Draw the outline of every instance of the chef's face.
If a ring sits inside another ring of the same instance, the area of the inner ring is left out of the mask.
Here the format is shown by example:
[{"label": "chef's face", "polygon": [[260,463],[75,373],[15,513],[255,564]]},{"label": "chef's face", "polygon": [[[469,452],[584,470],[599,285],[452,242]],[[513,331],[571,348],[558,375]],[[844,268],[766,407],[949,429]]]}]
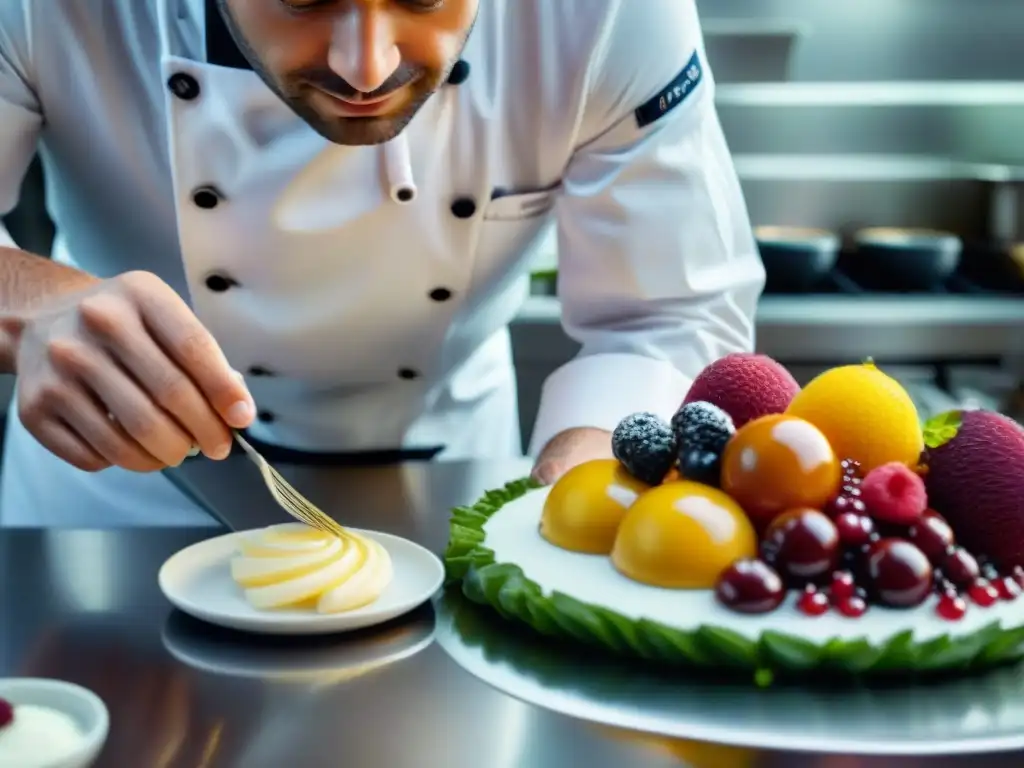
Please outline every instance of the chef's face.
[{"label": "chef's face", "polygon": [[477,14],[479,0],[218,0],[222,13],[239,47],[264,81],[304,120],[328,140],[344,145],[368,145],[388,141],[402,131],[425,102],[444,82],[461,52]]}]

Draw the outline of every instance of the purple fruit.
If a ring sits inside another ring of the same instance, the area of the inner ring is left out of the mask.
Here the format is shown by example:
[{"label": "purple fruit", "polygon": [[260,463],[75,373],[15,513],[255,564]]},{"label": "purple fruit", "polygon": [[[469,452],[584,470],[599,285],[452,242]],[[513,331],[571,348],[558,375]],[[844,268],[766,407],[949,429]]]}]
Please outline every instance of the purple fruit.
[{"label": "purple fruit", "polygon": [[925,430],[927,473],[925,478],[930,505],[948,520],[960,543],[973,553],[987,556],[1005,570],[1024,564],[1024,427],[1005,416],[989,411],[953,411],[931,420]]}]

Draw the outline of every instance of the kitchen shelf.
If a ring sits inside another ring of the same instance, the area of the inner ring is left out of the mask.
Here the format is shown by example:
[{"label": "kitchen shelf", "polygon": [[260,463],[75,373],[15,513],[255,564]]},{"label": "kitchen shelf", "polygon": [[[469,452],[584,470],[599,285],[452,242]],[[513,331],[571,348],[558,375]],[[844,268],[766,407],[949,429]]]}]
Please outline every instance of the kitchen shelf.
[{"label": "kitchen shelf", "polygon": [[[1016,297],[945,295],[911,296],[905,295],[829,295],[792,297],[766,296],[761,299],[757,316],[758,349],[764,353],[785,360],[840,362],[868,357],[905,362],[989,360],[1019,352],[1024,343],[1024,299]],[[512,325],[523,359],[563,359],[579,346],[560,331],[561,305],[556,297],[531,296]]]},{"label": "kitchen shelf", "polygon": [[735,154],[734,161],[738,176],[745,181],[828,181],[842,182],[953,181],[982,181],[990,183],[1015,183],[1024,181],[1024,166],[988,163],[966,162],[939,157],[894,155],[861,155],[843,154],[827,155],[789,154]]},{"label": "kitchen shelf", "polygon": [[949,81],[945,82],[845,82],[723,83],[716,86],[716,102],[722,106],[749,107],[965,107],[1024,106],[1024,83],[1012,82]]}]

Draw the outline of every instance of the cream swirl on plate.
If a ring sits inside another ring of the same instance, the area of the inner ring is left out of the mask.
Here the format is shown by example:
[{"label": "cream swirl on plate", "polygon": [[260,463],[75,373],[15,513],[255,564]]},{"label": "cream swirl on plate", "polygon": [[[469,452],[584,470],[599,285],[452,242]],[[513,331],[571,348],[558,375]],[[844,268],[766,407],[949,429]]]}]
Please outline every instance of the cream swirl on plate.
[{"label": "cream swirl on plate", "polygon": [[350,531],[340,537],[297,523],[288,523],[269,527],[240,537],[237,553],[231,561],[231,576],[244,591],[246,599],[257,609],[312,608],[321,614],[336,613],[358,609],[376,601],[393,578],[392,561],[386,549],[376,541]]}]

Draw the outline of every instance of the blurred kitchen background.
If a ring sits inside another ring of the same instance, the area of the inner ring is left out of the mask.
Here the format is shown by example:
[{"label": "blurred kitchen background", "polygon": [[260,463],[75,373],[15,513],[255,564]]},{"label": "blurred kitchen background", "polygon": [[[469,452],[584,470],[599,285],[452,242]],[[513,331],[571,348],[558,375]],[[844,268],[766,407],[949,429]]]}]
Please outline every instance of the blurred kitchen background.
[{"label": "blurred kitchen background", "polygon": [[[708,57],[718,82],[717,102],[759,237],[770,283],[758,316],[758,347],[806,379],[826,367],[872,356],[906,384],[925,416],[960,405],[995,408],[1024,419],[1024,2],[1016,0],[862,0],[841,3],[824,0],[699,0],[704,20]],[[578,349],[559,329],[555,243],[549,235],[538,244],[532,297],[514,329],[524,438],[528,439],[542,380]],[[7,222],[22,247],[47,253],[53,230],[43,211],[43,182],[37,166],[27,180],[23,202]]]}]

